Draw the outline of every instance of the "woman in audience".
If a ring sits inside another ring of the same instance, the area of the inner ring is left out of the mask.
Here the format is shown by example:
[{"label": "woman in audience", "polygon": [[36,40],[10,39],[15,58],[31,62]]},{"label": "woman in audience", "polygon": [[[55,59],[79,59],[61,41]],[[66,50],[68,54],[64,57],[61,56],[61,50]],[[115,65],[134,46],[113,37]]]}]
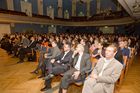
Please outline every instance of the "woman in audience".
[{"label": "woman in audience", "polygon": [[72,40],[71,49],[73,51],[76,49],[78,42],[77,40]]},{"label": "woman in audience", "polygon": [[96,63],[97,63],[98,60],[102,57],[104,56],[102,54],[103,50],[102,52],[103,48],[103,44],[102,43],[98,43],[98,45],[96,45],[94,50],[91,55],[92,59],[93,62]]}]

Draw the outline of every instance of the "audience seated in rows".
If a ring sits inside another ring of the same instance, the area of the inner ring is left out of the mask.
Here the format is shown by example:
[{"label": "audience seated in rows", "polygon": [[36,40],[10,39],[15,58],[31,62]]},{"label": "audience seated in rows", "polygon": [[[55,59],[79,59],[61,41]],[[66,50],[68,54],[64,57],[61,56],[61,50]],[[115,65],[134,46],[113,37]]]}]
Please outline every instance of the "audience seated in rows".
[{"label": "audience seated in rows", "polygon": [[[52,78],[58,75],[62,75],[59,92],[62,93],[66,93],[69,85],[78,81],[82,81],[84,83],[83,92],[84,93],[88,88],[89,93],[93,91],[98,93],[99,90],[102,93],[104,93],[103,90],[98,88],[101,84],[102,82],[106,84],[106,83],[109,85],[104,85],[106,88],[106,86],[110,86],[110,88],[105,90],[110,92],[108,93],[113,93],[114,85],[114,84],[118,79],[123,68],[125,71],[125,68],[129,59],[133,54],[135,50],[136,45],[137,43],[137,49],[139,49],[138,44],[138,38],[134,37],[133,37],[110,35],[78,34],[61,34],[57,35],[53,34],[33,34],[14,34],[10,35],[6,35],[1,39],[0,43],[2,48],[6,50],[8,54],[12,54],[17,57],[21,60],[17,63],[23,63],[24,60],[27,55],[29,61],[31,57],[31,60],[35,62],[36,52],[39,52],[38,65],[35,70],[32,73],[37,75],[40,69],[42,73],[39,78],[43,78],[45,80],[45,84],[44,88],[41,89],[41,91],[45,91],[51,88],[51,84]],[[89,85],[94,85],[95,90],[90,90],[91,86]],[[114,60],[109,62],[108,58],[109,57]],[[104,66],[103,62],[108,63]],[[95,63],[94,67],[92,67],[93,62],[94,63]],[[111,70],[112,71],[108,71],[109,66]],[[102,78],[103,77],[108,78],[105,80]],[[90,82],[90,79],[93,79],[93,82]],[[105,77],[105,76],[107,72],[108,77]],[[90,74],[87,78],[87,73]],[[88,72],[92,71],[92,73],[91,74]],[[113,65],[110,67],[111,63]],[[115,47],[118,46],[117,48]],[[95,59],[97,60],[92,60]]]}]

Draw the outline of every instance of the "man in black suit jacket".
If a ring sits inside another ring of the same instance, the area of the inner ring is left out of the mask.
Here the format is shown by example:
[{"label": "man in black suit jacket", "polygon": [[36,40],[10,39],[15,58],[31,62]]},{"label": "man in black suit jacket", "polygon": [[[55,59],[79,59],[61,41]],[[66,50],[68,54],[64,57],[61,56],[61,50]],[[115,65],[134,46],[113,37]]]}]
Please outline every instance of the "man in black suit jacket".
[{"label": "man in black suit jacket", "polygon": [[[42,75],[38,77],[41,78],[45,76],[46,68],[47,68],[48,71],[49,69],[48,68],[51,66],[52,68],[52,64],[48,61],[50,61],[50,59],[54,58],[59,55],[60,55],[61,52],[57,45],[57,42],[56,41],[52,41],[51,43],[52,47],[47,46],[45,50],[41,51],[39,61],[39,63],[35,71],[31,72],[34,73],[36,73],[37,74],[39,69],[41,69],[42,73]],[[43,50],[43,45],[42,48]]]},{"label": "man in black suit jacket", "polygon": [[22,63],[24,60],[26,54],[28,53],[32,53],[32,51],[34,55],[32,56],[35,56],[35,51],[34,53],[33,48],[35,48],[37,43],[34,38],[35,37],[31,37],[31,42],[27,45],[28,44],[23,44],[23,48],[20,49],[19,53],[19,57],[20,61],[16,63]]},{"label": "man in black suit jacket", "polygon": [[48,71],[49,75],[48,75],[44,78],[45,80],[45,87],[41,89],[41,91],[45,91],[51,88],[51,82],[52,78],[54,75],[58,75],[63,73],[67,71],[68,69],[69,71],[70,65],[72,63],[70,63],[72,59],[72,54],[73,54],[70,47],[70,44],[66,43],[65,45],[64,43],[64,52],[63,52],[58,56],[53,59],[50,60],[50,64],[52,64],[48,66],[51,66],[47,69],[50,69]]},{"label": "man in black suit jacket", "polygon": [[22,34],[22,38],[19,51],[18,53],[19,57],[19,60],[20,58],[19,62],[16,63],[22,63],[24,61],[25,53],[26,55],[26,50],[29,44],[30,44],[30,40],[23,35]]},{"label": "man in black suit jacket", "polygon": [[35,50],[37,42],[34,37],[31,37],[31,41],[26,51],[28,53],[30,53],[30,55],[28,55],[28,61],[35,61],[36,57],[36,53]]},{"label": "man in black suit jacket", "polygon": [[37,42],[34,37],[31,37],[30,41],[31,39],[31,41],[29,45],[28,46],[29,49],[35,48],[37,43]]},{"label": "man in black suit jacket", "polygon": [[75,82],[84,80],[86,77],[86,73],[88,73],[91,69],[90,55],[84,52],[84,46],[82,44],[78,44],[77,47],[72,56],[73,60],[72,66],[70,70],[69,70],[65,73],[64,74],[63,78],[61,80],[59,93],[66,93],[68,88],[70,84]]}]

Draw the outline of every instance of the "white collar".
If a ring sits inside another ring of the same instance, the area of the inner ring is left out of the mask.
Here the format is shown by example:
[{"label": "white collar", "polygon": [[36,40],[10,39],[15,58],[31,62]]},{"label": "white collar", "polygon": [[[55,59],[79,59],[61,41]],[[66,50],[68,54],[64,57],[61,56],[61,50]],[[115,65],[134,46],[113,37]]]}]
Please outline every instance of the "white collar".
[{"label": "white collar", "polygon": [[70,51],[65,51],[64,54],[66,54]]},{"label": "white collar", "polygon": [[104,57],[105,62],[110,62],[115,58],[112,58],[108,60],[105,58]]}]

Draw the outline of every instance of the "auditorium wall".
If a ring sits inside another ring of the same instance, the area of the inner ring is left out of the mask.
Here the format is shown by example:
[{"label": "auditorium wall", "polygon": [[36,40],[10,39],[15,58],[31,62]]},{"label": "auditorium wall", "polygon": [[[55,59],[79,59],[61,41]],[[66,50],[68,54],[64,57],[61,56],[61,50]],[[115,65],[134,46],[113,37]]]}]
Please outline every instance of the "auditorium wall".
[{"label": "auditorium wall", "polygon": [[[72,14],[72,2],[71,1],[73,0],[63,0],[62,7],[63,5],[63,11],[68,10],[70,17]],[[64,16],[64,11],[63,14]]]},{"label": "auditorium wall", "polygon": [[47,33],[48,31],[48,26],[47,25],[33,24],[13,24],[15,25],[11,27],[11,31],[12,33],[19,32],[17,33],[29,31],[33,31],[37,33]]},{"label": "auditorium wall", "polygon": [[[51,5],[54,9],[54,16],[57,16],[58,15],[57,11],[58,9],[57,0],[43,0],[43,14],[46,15],[47,15],[47,7]],[[116,5],[111,1],[113,0],[101,0],[101,9],[110,8],[113,10],[116,10]],[[62,3],[63,7],[63,11],[68,10],[71,17],[72,8],[71,10],[72,7],[72,4],[71,0],[63,0],[63,5]],[[83,4],[77,3],[76,11],[76,15],[78,15],[81,10],[84,14],[85,16],[86,14],[86,4]],[[32,12],[35,14],[39,13],[38,12],[37,4],[37,0],[26,0],[31,3],[32,3]],[[90,14],[92,15],[96,13],[96,0],[92,0],[90,4]],[[22,0],[13,0],[14,4],[14,10],[17,11],[21,11],[21,6],[20,1]],[[7,7],[6,0],[0,0],[0,8],[7,9]],[[111,7],[107,6],[110,5],[111,5]],[[64,16],[64,11],[63,14]]]},{"label": "auditorium wall", "polygon": [[107,26],[102,26],[104,27],[100,27],[99,30],[102,31],[103,34],[114,34],[114,29],[115,31],[114,26],[109,27]]},{"label": "auditorium wall", "polygon": [[0,40],[4,34],[8,34],[12,32],[11,31],[10,24],[0,24]]},{"label": "auditorium wall", "polygon": [[[103,10],[107,8],[111,8],[113,11],[117,10],[117,9],[116,5],[118,4],[114,4],[113,0],[101,0],[101,10]],[[114,0],[114,1],[115,1],[116,0]]]},{"label": "auditorium wall", "polygon": [[140,36],[140,23],[136,23],[138,24],[135,24],[135,34]]},{"label": "auditorium wall", "polygon": [[87,8],[85,7],[87,7],[86,3],[81,4],[81,3],[78,2],[76,5],[76,15],[77,17],[80,13],[81,11],[85,17],[86,15]]},{"label": "auditorium wall", "polygon": [[78,27],[64,26],[58,26],[57,31],[57,33],[98,33],[98,30],[97,32],[96,27]]},{"label": "auditorium wall", "polygon": [[124,25],[116,26],[115,32],[119,34],[128,35],[140,35],[140,23],[138,23],[134,24]]},{"label": "auditorium wall", "polygon": [[0,8],[4,9],[8,9],[7,8],[6,0],[0,0]]}]

